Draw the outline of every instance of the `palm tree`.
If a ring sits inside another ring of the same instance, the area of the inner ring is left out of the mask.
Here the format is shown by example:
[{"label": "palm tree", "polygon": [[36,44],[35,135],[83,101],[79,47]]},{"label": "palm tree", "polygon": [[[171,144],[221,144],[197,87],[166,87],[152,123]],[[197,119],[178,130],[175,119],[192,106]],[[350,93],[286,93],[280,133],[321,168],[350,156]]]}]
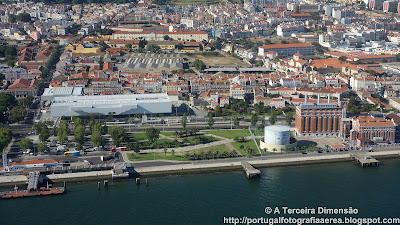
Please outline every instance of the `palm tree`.
[{"label": "palm tree", "polygon": [[166,157],[167,152],[167,148],[164,148],[164,154]]},{"label": "palm tree", "polygon": [[175,150],[173,149],[171,150],[172,158],[174,158],[174,156]]},{"label": "palm tree", "polygon": [[273,148],[273,152],[276,152],[278,150],[275,148]]}]

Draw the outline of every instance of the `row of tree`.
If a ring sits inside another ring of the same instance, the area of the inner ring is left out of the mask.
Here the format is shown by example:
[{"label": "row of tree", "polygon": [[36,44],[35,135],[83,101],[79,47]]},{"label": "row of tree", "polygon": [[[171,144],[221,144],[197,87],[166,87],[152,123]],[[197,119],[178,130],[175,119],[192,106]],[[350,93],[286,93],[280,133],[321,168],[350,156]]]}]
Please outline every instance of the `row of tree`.
[{"label": "row of tree", "polygon": [[18,21],[28,23],[26,22],[31,22],[31,17],[29,13],[20,13],[17,15],[11,14],[9,15],[8,22],[13,23],[17,22]]},{"label": "row of tree", "polygon": [[61,53],[60,48],[61,47],[57,44],[54,48],[45,65],[45,66],[42,70],[41,77],[43,80],[49,78],[51,70],[53,70],[58,62],[60,58]]}]

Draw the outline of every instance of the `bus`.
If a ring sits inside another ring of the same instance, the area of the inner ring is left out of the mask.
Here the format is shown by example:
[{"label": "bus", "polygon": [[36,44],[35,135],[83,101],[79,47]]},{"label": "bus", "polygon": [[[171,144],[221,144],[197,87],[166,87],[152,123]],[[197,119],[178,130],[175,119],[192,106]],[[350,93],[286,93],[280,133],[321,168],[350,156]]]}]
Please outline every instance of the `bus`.
[{"label": "bus", "polygon": [[113,147],[112,150],[112,152],[123,151],[127,151],[127,148],[125,147]]},{"label": "bus", "polygon": [[68,151],[64,153],[64,156],[80,156],[80,151]]}]

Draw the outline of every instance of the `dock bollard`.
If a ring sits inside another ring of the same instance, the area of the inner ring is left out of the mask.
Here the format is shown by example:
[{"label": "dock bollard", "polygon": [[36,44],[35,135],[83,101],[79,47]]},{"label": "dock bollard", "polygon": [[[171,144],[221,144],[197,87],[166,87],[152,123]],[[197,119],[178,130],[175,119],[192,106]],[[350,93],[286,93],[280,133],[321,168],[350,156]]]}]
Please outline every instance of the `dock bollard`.
[{"label": "dock bollard", "polygon": [[147,177],[145,181],[146,185],[147,187],[148,185],[148,179]]},{"label": "dock bollard", "polygon": [[98,190],[100,190],[100,182],[98,182]]},{"label": "dock bollard", "polygon": [[108,187],[108,180],[104,180],[104,187]]},{"label": "dock bollard", "polygon": [[136,184],[139,185],[140,183],[140,178],[136,178]]},{"label": "dock bollard", "polygon": [[64,182],[64,192],[68,191],[67,190],[67,185],[65,180]]}]

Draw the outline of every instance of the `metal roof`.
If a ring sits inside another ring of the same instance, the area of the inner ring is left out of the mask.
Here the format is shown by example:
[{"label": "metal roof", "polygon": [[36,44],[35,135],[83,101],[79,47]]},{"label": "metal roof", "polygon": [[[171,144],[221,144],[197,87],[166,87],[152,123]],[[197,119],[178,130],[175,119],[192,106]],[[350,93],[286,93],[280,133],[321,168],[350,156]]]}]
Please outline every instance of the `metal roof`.
[{"label": "metal roof", "polygon": [[97,107],[101,106],[105,107],[108,105],[123,105],[143,103],[151,103],[166,102],[170,102],[168,95],[165,93],[158,93],[154,94],[142,94],[120,95],[104,95],[82,96],[55,97],[53,101],[53,106],[60,105],[77,105],[81,106],[88,105],[97,105]]},{"label": "metal roof", "polygon": [[46,88],[42,96],[59,96],[72,95],[76,96],[84,94],[83,93],[83,88],[81,87],[53,87],[49,88]]}]

